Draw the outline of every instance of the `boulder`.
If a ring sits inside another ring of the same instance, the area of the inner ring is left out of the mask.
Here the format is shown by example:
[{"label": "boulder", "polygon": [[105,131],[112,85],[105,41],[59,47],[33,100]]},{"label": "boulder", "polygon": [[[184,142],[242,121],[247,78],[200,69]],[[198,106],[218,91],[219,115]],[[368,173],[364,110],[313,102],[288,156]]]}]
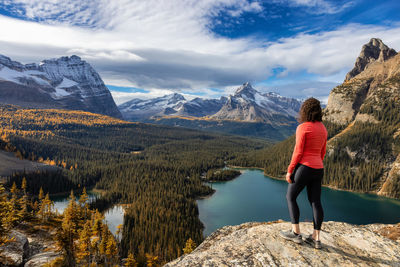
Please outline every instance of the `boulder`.
[{"label": "boulder", "polygon": [[56,258],[60,256],[60,253],[54,252],[44,252],[35,255],[28,260],[25,264],[24,267],[30,267],[41,266],[47,263],[49,263],[56,259]]},{"label": "boulder", "polygon": [[0,266],[21,266],[23,263],[25,258],[28,253],[29,247],[29,243],[27,237],[23,234],[17,231],[13,230],[8,234],[10,238],[14,237],[14,241],[8,243],[0,248]]}]

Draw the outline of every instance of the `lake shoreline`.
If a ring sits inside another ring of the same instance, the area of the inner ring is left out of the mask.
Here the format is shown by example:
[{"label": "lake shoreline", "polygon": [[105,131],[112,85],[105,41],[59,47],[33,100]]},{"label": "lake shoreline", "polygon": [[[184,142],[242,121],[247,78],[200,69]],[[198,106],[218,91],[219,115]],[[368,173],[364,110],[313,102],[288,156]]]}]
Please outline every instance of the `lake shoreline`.
[{"label": "lake shoreline", "polygon": [[[213,193],[197,199],[197,203],[199,212],[199,219],[203,226],[203,236],[206,237],[216,230],[226,225],[237,225],[248,221],[259,220],[269,221],[279,219],[288,220],[287,208],[284,196],[287,189],[287,183],[282,179],[275,179],[263,173],[260,168],[241,167],[244,175],[237,178],[231,183],[224,182],[213,185]],[[339,190],[330,186],[326,186],[323,195],[324,206],[329,212],[328,220],[334,220],[354,224],[361,225],[378,223],[383,224],[395,224],[399,223],[397,213],[400,212],[400,202],[396,199],[391,199],[375,194],[355,192],[348,190]],[[306,195],[303,191],[303,196],[298,198],[298,203],[302,210],[302,220],[307,221],[311,221],[312,215]],[[283,182],[273,182],[273,180],[280,180]],[[370,208],[375,209],[372,214]]]},{"label": "lake shoreline", "polygon": [[[349,192],[353,193],[366,194],[375,195],[380,197],[384,197],[390,199],[396,200],[400,200],[399,198],[395,198],[386,196],[384,195],[379,195],[377,191],[371,191],[367,192],[345,189],[333,186],[332,185],[322,184],[322,187],[324,187],[335,190]],[[263,168],[257,167],[246,167],[230,165],[228,165],[226,166],[230,168],[247,169],[253,169],[262,170],[264,174],[264,176],[277,180],[285,181],[285,177],[278,177],[270,175],[266,173],[265,172]]]}]

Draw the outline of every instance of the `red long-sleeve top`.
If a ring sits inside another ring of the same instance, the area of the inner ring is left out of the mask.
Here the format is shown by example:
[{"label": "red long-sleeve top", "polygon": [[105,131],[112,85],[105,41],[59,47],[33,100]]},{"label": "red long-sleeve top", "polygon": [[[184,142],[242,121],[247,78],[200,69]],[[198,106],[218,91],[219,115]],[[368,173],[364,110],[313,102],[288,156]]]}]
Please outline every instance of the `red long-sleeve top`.
[{"label": "red long-sleeve top", "polygon": [[296,144],[292,156],[290,164],[288,168],[288,173],[292,173],[298,163],[305,165],[312,168],[318,169],[323,168],[323,160],[326,152],[327,132],[325,127],[322,122],[315,121],[317,122],[305,122],[299,125],[296,130]]}]

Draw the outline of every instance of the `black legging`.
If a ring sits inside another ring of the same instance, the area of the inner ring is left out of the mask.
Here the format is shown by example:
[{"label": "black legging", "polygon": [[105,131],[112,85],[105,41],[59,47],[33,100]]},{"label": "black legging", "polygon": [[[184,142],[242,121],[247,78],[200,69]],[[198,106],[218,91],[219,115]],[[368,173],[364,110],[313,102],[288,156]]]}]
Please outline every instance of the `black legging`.
[{"label": "black legging", "polygon": [[313,224],[315,230],[320,230],[322,223],[324,215],[322,206],[320,201],[321,191],[321,186],[324,170],[322,169],[316,169],[300,164],[296,168],[294,179],[293,183],[289,184],[286,197],[291,218],[291,224],[298,224],[299,220],[300,212],[296,200],[301,191],[307,186],[307,191],[308,199],[312,207],[313,211]]}]

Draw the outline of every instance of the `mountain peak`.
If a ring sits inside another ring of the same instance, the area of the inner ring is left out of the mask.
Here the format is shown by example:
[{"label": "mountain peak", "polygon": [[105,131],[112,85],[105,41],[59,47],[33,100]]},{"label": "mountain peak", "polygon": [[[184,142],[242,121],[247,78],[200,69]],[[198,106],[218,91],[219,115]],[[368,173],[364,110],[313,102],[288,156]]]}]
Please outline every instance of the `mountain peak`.
[{"label": "mountain peak", "polygon": [[73,56],[64,56],[57,58],[48,59],[41,61],[40,65],[51,63],[57,63],[57,64],[62,62],[63,63],[70,63],[74,64],[81,63],[86,63],[86,62],[82,60],[79,56],[75,55],[71,55]]},{"label": "mountain peak", "polygon": [[236,96],[240,95],[244,95],[248,97],[254,98],[254,94],[258,93],[257,92],[252,86],[249,82],[246,82],[236,90],[234,95]]},{"label": "mountain peak", "polygon": [[171,99],[181,100],[185,100],[184,96],[178,93],[172,93],[170,96]]},{"label": "mountain peak", "polygon": [[369,64],[376,61],[381,62],[385,61],[390,58],[397,54],[395,50],[391,48],[384,44],[381,39],[376,38],[372,38],[367,44],[363,45],[362,49],[357,59],[354,67],[346,76],[345,81],[349,80],[357,75],[363,71],[367,66]]}]

